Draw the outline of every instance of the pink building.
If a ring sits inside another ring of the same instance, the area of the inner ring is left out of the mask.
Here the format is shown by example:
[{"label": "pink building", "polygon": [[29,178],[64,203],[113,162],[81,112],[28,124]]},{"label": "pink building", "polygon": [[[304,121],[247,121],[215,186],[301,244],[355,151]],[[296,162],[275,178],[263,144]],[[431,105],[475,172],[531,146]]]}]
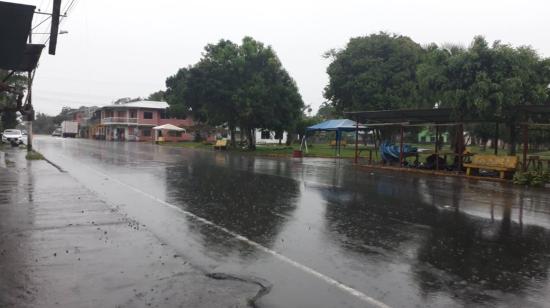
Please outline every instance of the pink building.
[{"label": "pink building", "polygon": [[[99,114],[97,124],[93,126],[91,137],[98,139],[103,139],[117,141],[153,141],[155,137],[155,133],[153,127],[166,124],[170,124],[187,129],[195,124],[192,119],[185,119],[167,118],[166,111],[169,105],[165,102],[153,101],[137,101],[128,103],[106,106],[101,108],[96,112]],[[163,131],[162,136],[165,141],[189,141],[193,140],[193,136],[187,132]]]}]

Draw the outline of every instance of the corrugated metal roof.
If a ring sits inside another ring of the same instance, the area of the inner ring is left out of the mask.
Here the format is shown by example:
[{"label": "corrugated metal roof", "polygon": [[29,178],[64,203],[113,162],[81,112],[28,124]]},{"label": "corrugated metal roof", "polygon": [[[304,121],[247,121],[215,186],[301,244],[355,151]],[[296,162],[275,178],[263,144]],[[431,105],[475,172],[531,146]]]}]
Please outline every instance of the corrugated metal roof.
[{"label": "corrugated metal roof", "polygon": [[112,105],[108,105],[101,108],[137,108],[158,109],[167,109],[169,106],[166,102],[142,100],[143,101],[138,101],[121,104]]},{"label": "corrugated metal roof", "polygon": [[[502,120],[495,116],[494,119],[483,117],[477,112],[472,112],[465,114],[461,117],[452,108],[441,108],[435,109],[403,109],[387,110],[365,111],[344,112],[344,114],[352,117],[361,121],[365,121],[367,126],[371,123],[384,122],[407,122],[411,124],[417,124],[436,123],[440,124],[447,123],[459,123],[461,122],[474,123],[497,122]],[[511,109],[520,114],[531,118],[538,114],[550,114],[550,105],[532,105],[516,106]]]}]

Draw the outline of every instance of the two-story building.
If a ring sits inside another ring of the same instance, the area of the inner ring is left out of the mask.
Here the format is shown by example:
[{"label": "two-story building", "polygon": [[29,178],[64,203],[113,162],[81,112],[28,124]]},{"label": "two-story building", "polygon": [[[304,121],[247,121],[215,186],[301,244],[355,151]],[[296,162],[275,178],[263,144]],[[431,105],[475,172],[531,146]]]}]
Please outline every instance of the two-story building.
[{"label": "two-story building", "polygon": [[[192,119],[184,119],[168,118],[166,115],[167,103],[158,101],[146,101],[144,100],[119,104],[104,106],[97,110],[93,118],[94,124],[91,129],[90,138],[117,141],[153,141],[155,137],[155,133],[153,127],[166,124],[170,124],[187,129],[195,124]],[[194,138],[189,132],[166,131],[161,133],[165,141],[190,141]]]},{"label": "two-story building", "polygon": [[90,119],[92,119],[95,113],[99,108],[95,106],[90,107],[82,106],[77,109],[72,109],[67,112],[68,120],[70,121],[74,121],[78,123],[78,136],[82,138],[89,138],[89,125]]}]

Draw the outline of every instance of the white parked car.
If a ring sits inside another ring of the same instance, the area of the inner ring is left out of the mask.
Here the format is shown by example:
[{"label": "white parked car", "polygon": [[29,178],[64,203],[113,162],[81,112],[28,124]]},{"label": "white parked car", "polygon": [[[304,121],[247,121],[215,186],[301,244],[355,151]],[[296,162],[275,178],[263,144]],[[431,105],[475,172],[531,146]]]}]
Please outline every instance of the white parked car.
[{"label": "white parked car", "polygon": [[7,129],[6,131],[5,129],[2,135],[2,142],[7,143],[13,143],[11,142],[18,144],[24,144],[25,140],[25,138],[20,130],[14,129]]}]

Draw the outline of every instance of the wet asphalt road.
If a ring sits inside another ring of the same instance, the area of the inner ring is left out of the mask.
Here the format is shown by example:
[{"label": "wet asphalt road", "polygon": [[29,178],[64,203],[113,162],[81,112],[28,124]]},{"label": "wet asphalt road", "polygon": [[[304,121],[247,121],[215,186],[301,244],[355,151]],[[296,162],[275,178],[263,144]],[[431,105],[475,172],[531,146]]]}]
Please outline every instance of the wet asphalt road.
[{"label": "wet asphalt road", "polygon": [[93,307],[249,307],[249,302],[263,293],[263,281],[250,277],[213,273],[206,269],[191,263],[171,247],[162,242],[142,224],[124,214],[114,206],[103,201],[67,173],[60,172],[45,161],[26,161],[24,149],[3,147],[0,153],[0,308]]},{"label": "wet asphalt road", "polygon": [[544,189],[522,189],[506,184],[359,170],[345,162],[328,159],[274,159],[227,153],[165,147],[142,143],[118,143],[86,140],[39,137],[34,140],[36,148],[80,183],[98,194],[101,199],[144,225],[160,239],[194,264],[212,271],[258,277],[272,283],[272,290],[258,301],[260,307],[363,307],[388,305],[394,307],[456,307],[463,306],[544,307],[550,304],[550,285],[548,281],[550,258],[550,194]]}]

